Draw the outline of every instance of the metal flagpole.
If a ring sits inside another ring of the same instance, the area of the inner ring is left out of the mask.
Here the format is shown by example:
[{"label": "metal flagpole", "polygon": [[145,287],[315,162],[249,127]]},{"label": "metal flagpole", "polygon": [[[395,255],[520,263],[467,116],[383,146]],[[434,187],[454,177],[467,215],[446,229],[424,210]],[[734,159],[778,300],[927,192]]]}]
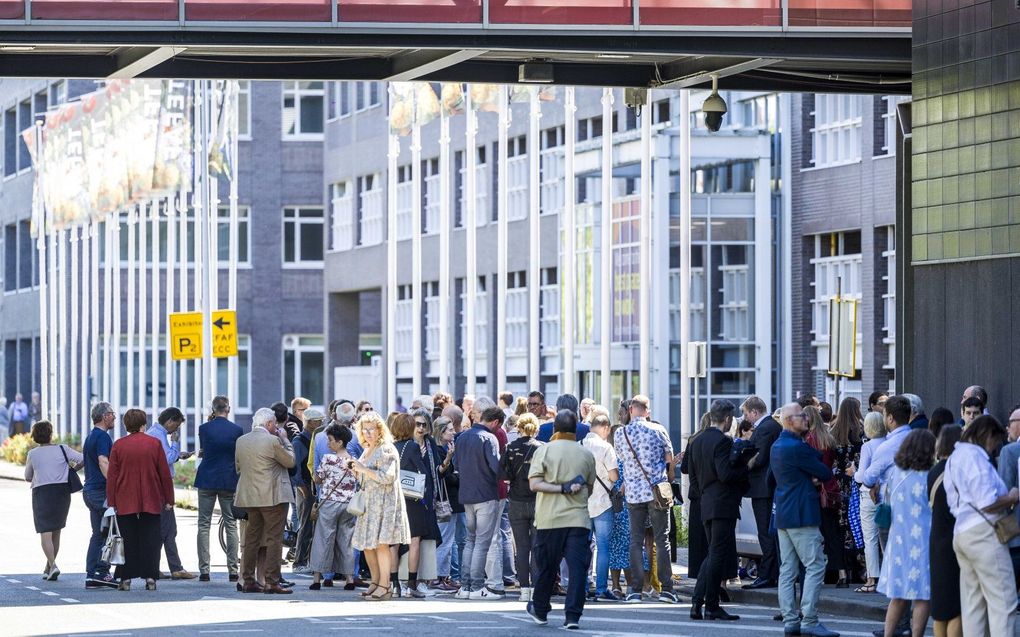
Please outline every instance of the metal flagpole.
[{"label": "metal flagpole", "polygon": [[138,270],[137,278],[138,282],[138,362],[137,383],[138,387],[136,407],[147,413],[148,394],[147,390],[147,356],[150,346],[147,335],[148,287],[147,279],[148,253],[148,215],[150,211],[151,202],[145,202],[138,207],[140,215],[138,224],[139,250],[137,262]]},{"label": "metal flagpole", "polygon": [[[128,249],[126,306],[127,310],[126,321],[126,350],[127,354],[126,377],[125,407],[130,408],[134,407],[136,403],[136,392],[137,378],[135,372],[135,338],[137,329],[136,320],[137,304],[136,306],[137,288],[136,266],[138,258],[137,251],[137,229],[139,213],[137,204],[130,210],[128,222]],[[120,303],[120,296],[115,300]]]},{"label": "metal flagpole", "polygon": [[[238,119],[237,114],[239,84],[233,80],[232,92],[234,97],[232,114],[229,120],[230,124],[229,135],[231,172],[229,190],[229,259],[228,284],[228,309],[237,310],[239,244],[238,240],[239,220],[238,193],[239,163]],[[227,360],[228,376],[228,396],[235,404],[239,402],[239,361],[236,355]]]},{"label": "metal flagpole", "polygon": [[[123,266],[121,255],[121,241],[120,236],[123,230],[120,215],[115,213],[116,222],[113,231],[113,242],[109,245],[108,256],[113,254],[112,272],[113,284],[110,298],[112,318],[112,331],[111,335],[112,345],[111,383],[112,391],[111,402],[118,414],[118,422],[123,408],[121,385],[121,379],[124,372],[124,364],[121,357],[122,349],[122,330],[123,308],[122,300]],[[121,427],[119,423],[114,429],[114,439],[119,438]]]},{"label": "metal flagpole", "polygon": [[75,411],[75,419],[68,423],[68,430],[73,433],[77,429],[79,434],[83,422],[88,420],[89,397],[91,392],[91,355],[94,345],[91,341],[93,317],[91,311],[91,282],[93,254],[91,248],[91,220],[80,226],[81,260],[81,292],[80,296],[75,295],[76,303],[80,303],[84,316],[81,322],[80,353],[80,376],[81,388],[76,398]]},{"label": "metal flagpole", "polygon": [[[395,406],[396,392],[396,346],[395,342],[396,328],[395,324],[397,297],[397,217],[396,213],[397,163],[400,149],[397,135],[391,131],[388,137],[386,246],[387,252],[386,329],[385,349],[386,377],[386,399],[388,408]],[[393,84],[389,84],[389,104],[391,109],[395,99]]]},{"label": "metal flagpole", "polygon": [[[190,206],[187,193],[182,192],[179,197],[177,211],[179,218],[177,238],[179,271],[178,270],[179,286],[178,303],[177,312],[186,312],[191,309],[189,283],[190,271],[194,270],[194,264],[190,262],[194,257],[193,235],[191,241],[193,248],[189,251],[189,230],[194,224],[194,209]],[[195,361],[178,361],[176,365],[178,373],[176,400],[182,407],[186,414],[190,398],[187,391],[188,387],[189,367],[195,366]],[[193,184],[191,196],[195,196],[195,188]]]},{"label": "metal flagpole", "polygon": [[565,88],[564,105],[565,134],[564,177],[565,182],[562,220],[563,246],[561,291],[562,357],[562,376],[561,393],[575,394],[574,387],[575,382],[574,361],[576,294],[576,234],[575,225],[576,203],[576,177],[574,171],[576,128],[575,88],[569,85]]},{"label": "metal flagpole", "polygon": [[59,232],[53,228],[52,222],[49,222],[47,239],[49,243],[48,257],[49,261],[48,266],[49,277],[48,295],[49,343],[48,347],[49,359],[48,371],[50,377],[49,418],[57,418],[59,409],[60,381],[58,342],[58,292],[60,281],[58,274],[58,242]]},{"label": "metal flagpole", "polygon": [[[99,281],[100,267],[99,220],[93,219],[90,227],[91,257],[91,281],[90,304],[91,326],[90,373],[90,394],[86,399],[87,411],[86,416],[89,416],[93,398],[99,396],[100,376],[99,358],[100,340],[99,336],[100,328]],[[91,421],[89,418],[83,418],[80,424],[83,441],[87,435]]]},{"label": "metal flagpole", "polygon": [[169,335],[169,315],[177,310],[176,304],[177,300],[175,282],[177,272],[174,263],[177,259],[177,240],[178,232],[176,215],[181,194],[177,193],[168,197],[166,204],[166,225],[167,241],[165,272],[166,278],[165,309],[163,315],[158,319],[167,327],[166,346],[163,353],[163,365],[165,381],[165,404],[174,406],[180,402],[176,399],[177,363],[172,359]]},{"label": "metal flagpole", "polygon": [[639,246],[640,259],[639,298],[639,393],[648,396],[651,385],[650,359],[651,353],[651,294],[652,280],[655,276],[651,269],[652,178],[651,157],[651,105],[646,94],[645,102],[641,107],[641,162]]},{"label": "metal flagpole", "polygon": [[445,109],[441,109],[440,131],[439,186],[440,190],[439,251],[440,268],[438,297],[439,317],[439,337],[438,341],[439,353],[439,388],[444,391],[453,392],[453,384],[450,372],[449,314],[450,280],[450,169],[450,121]]},{"label": "metal flagpole", "polygon": [[540,345],[540,306],[541,302],[540,253],[541,244],[540,219],[541,207],[540,190],[540,120],[542,114],[538,88],[531,86],[530,97],[530,112],[528,142],[529,178],[529,233],[528,250],[529,260],[527,277],[529,297],[529,319],[528,376],[529,386],[541,390]]},{"label": "metal flagpole", "polygon": [[[691,395],[691,380],[687,374],[691,352],[689,345],[690,335],[691,232],[691,208],[690,185],[691,153],[689,90],[680,90],[679,184],[680,236],[681,262],[680,267],[680,292],[679,305],[681,310],[680,331],[681,355],[681,409],[680,413],[681,433],[694,434],[695,412],[700,411],[700,405],[695,405],[692,410]],[[700,384],[700,378],[695,378],[692,382]]]},{"label": "metal flagpole", "polygon": [[[216,255],[211,252],[213,244],[210,236],[215,218],[211,199],[209,162],[210,150],[210,119],[212,115],[212,94],[209,80],[201,80],[202,91],[199,124],[201,138],[198,166],[201,173],[201,186],[199,191],[199,205],[196,211],[196,226],[199,230],[195,249],[199,256],[195,271],[201,275],[195,286],[198,299],[196,306],[203,315],[203,354],[200,374],[196,375],[196,396],[194,432],[198,430],[203,418],[203,408],[210,404],[215,384],[211,314],[214,303],[212,295],[216,270]],[[194,447],[198,448],[196,436]]]},{"label": "metal flagpole", "polygon": [[476,145],[477,117],[472,104],[470,85],[466,85],[466,102],[465,197],[465,266],[463,315],[465,336],[464,341],[466,393],[474,394],[477,375],[476,362],[476,335],[475,318],[477,283],[477,208],[477,150]]},{"label": "metal flagpole", "polygon": [[600,275],[600,380],[601,395],[599,402],[607,407],[611,405],[611,345],[613,309],[612,272],[612,206],[613,190],[612,186],[613,114],[614,95],[611,88],[604,88],[602,97],[603,115],[601,179],[601,235],[600,256],[601,260]]},{"label": "metal flagpole", "polygon": [[81,275],[80,244],[80,238],[81,226],[73,226],[70,230],[70,270],[61,270],[70,280],[70,322],[68,326],[69,338],[69,358],[68,363],[64,368],[69,378],[69,398],[67,402],[67,410],[62,413],[59,428],[63,435],[70,432],[70,425],[78,416],[78,408],[80,404],[80,383],[84,378],[80,373],[79,361],[80,319],[80,300],[81,296],[80,279]]},{"label": "metal flagpole", "polygon": [[422,212],[421,127],[417,112],[417,88],[413,100],[415,114],[412,129],[411,154],[412,204],[411,214],[412,260],[412,386],[412,394],[416,397],[422,393],[422,314],[424,307],[422,296],[422,276],[421,267],[422,259],[421,236],[423,231],[422,224]]},{"label": "metal flagpole", "polygon": [[[59,393],[60,405],[58,411],[60,425],[59,430],[62,435],[65,431],[65,424],[68,419],[71,378],[74,374],[70,371],[71,367],[69,359],[69,330],[61,329],[59,333],[59,372],[61,379],[59,386]],[[67,325],[68,289],[66,277],[58,276],[54,278],[59,280],[58,297],[59,325]],[[68,273],[68,245],[70,241],[70,231],[66,229],[58,232],[59,258],[59,273]]]},{"label": "metal flagpole", "polygon": [[[36,188],[33,204],[32,218],[34,226],[39,267],[39,303],[40,383],[41,405],[48,405],[50,400],[49,356],[48,323],[48,289],[51,273],[48,268],[46,238],[47,219],[42,185],[44,177],[43,155],[41,148],[43,120],[36,120],[34,132],[34,142],[36,163]],[[44,418],[52,418],[52,412],[43,415]]]},{"label": "metal flagpole", "polygon": [[112,307],[114,271],[113,267],[115,253],[119,253],[119,242],[114,229],[119,223],[119,212],[115,212],[106,216],[103,222],[104,243],[103,268],[103,386],[101,400],[109,402],[113,401],[113,368],[114,364],[113,349],[113,311]]},{"label": "metal flagpole", "polygon": [[150,214],[151,239],[152,243],[151,270],[152,286],[150,308],[151,347],[150,384],[150,401],[153,419],[157,418],[161,407],[171,404],[167,402],[160,404],[160,371],[162,364],[160,353],[160,316],[159,311],[161,303],[161,235],[160,230],[162,211],[165,201],[155,200]]},{"label": "metal flagpole", "polygon": [[506,318],[507,274],[508,208],[507,194],[508,132],[510,121],[508,98],[508,88],[505,84],[499,86],[498,125],[497,184],[497,241],[496,250],[497,254],[496,317],[496,346],[494,354],[496,365],[495,379],[488,384],[488,393],[493,396],[504,388],[506,380]]}]

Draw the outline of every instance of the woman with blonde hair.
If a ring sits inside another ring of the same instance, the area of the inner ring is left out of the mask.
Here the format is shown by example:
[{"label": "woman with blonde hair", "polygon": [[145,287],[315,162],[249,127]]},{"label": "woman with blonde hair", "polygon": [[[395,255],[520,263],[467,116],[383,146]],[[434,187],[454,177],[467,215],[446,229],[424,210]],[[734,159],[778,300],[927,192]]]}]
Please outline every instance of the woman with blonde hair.
[{"label": "woman with blonde hair", "polygon": [[875,593],[881,569],[881,558],[879,530],[874,520],[877,505],[870,496],[870,488],[861,483],[857,476],[862,476],[871,463],[872,458],[877,447],[885,442],[886,430],[883,413],[871,410],[865,417],[863,427],[867,441],[861,447],[859,466],[853,474],[859,489],[861,527],[863,534],[867,580],[865,584],[854,590],[860,593]]},{"label": "woman with blonde hair", "polygon": [[521,589],[521,601],[531,601],[531,555],[536,533],[534,524],[535,516],[536,494],[531,490],[528,476],[531,458],[536,450],[543,444],[535,438],[539,427],[538,419],[532,413],[526,413],[518,417],[517,425],[520,436],[508,445],[500,461],[503,478],[509,481],[509,517],[516,549],[515,554],[515,565]]},{"label": "woman with blonde hair", "polygon": [[[842,498],[838,479],[835,475],[820,486],[821,522],[820,529],[823,537],[825,553],[828,561],[828,569],[838,571],[837,588],[845,588],[849,586],[847,575],[847,566],[844,558],[843,537],[840,531],[839,520]],[[808,445],[821,453],[823,463],[831,469],[835,463],[838,444],[822,417],[820,409],[809,405],[802,410],[809,424],[809,430],[805,438]]]},{"label": "woman with blonde hair", "polygon": [[390,430],[377,412],[372,411],[361,414],[357,427],[359,441],[364,450],[359,460],[349,460],[348,465],[359,477],[364,494],[365,512],[357,520],[352,540],[353,546],[364,553],[371,573],[371,586],[362,594],[366,599],[375,601],[392,599],[391,574],[394,565],[390,552],[390,546],[410,543],[410,533],[403,495],[398,481],[399,469],[399,458]]}]

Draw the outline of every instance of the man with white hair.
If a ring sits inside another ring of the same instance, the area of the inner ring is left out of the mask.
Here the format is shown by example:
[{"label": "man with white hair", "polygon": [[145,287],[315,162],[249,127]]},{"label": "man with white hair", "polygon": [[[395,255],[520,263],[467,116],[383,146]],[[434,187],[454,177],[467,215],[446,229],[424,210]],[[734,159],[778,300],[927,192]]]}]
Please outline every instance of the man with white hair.
[{"label": "man with white hair", "polygon": [[911,430],[920,429],[927,429],[929,423],[922,400],[918,395],[909,393],[899,394],[908,400],[910,404],[911,413],[908,425]]},{"label": "man with white hair", "polygon": [[[277,421],[273,409],[261,408],[254,414],[251,432],[240,437],[236,442],[235,463],[239,477],[234,504],[247,510],[248,520],[242,556],[243,593],[292,594],[291,590],[280,586],[281,572],[282,538],[288,507],[294,500],[288,470],[295,466],[294,450],[285,430]],[[265,587],[260,586],[255,578],[260,546],[263,536],[267,542],[264,558]]]}]

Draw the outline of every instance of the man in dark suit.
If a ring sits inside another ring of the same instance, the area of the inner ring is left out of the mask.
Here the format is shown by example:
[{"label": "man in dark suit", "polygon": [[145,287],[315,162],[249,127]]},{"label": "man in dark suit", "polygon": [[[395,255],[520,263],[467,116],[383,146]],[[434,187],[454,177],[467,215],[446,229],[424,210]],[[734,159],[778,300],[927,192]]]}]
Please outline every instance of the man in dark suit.
[{"label": "man in dark suit", "polygon": [[238,480],[235,463],[236,442],[243,434],[242,428],[228,419],[232,409],[226,396],[215,396],[211,404],[213,417],[198,428],[202,461],[198,466],[195,484],[199,498],[198,529],[198,550],[200,581],[210,581],[210,565],[209,536],[214,507],[217,501],[227,529],[227,564],[229,581],[236,582],[239,578],[238,551],[239,551],[237,526],[233,511],[233,502]]},{"label": "man in dark suit", "polygon": [[696,479],[701,491],[701,513],[708,545],[708,554],[699,571],[690,614],[691,619],[738,620],[739,616],[728,614],[719,604],[719,590],[727,575],[727,567],[735,564],[737,559],[735,532],[742,497],[747,487],[747,461],[731,462],[732,440],[722,431],[729,428],[732,415],[737,408],[728,400],[715,400],[710,407],[710,427],[692,440],[689,451],[692,482]]},{"label": "man in dark suit", "polygon": [[752,395],[745,400],[741,407],[744,421],[753,423],[754,429],[749,442],[755,449],[755,455],[748,464],[750,486],[747,495],[751,500],[756,524],[758,541],[762,552],[762,558],[759,563],[757,579],[753,583],[743,586],[746,590],[777,587],[779,568],[775,537],[769,533],[774,490],[769,482],[770,454],[771,448],[780,435],[782,428],[770,415],[766,404],[760,397]]}]

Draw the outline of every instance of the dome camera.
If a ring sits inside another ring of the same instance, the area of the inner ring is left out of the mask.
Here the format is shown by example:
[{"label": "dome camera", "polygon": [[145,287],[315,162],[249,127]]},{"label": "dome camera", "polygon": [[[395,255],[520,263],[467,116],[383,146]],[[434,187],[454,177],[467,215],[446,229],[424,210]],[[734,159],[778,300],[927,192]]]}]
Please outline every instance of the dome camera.
[{"label": "dome camera", "polygon": [[712,92],[708,98],[703,103],[702,110],[706,127],[711,132],[718,132],[722,126],[723,118],[727,111],[727,106],[725,100],[718,95],[718,76],[712,75]]}]

